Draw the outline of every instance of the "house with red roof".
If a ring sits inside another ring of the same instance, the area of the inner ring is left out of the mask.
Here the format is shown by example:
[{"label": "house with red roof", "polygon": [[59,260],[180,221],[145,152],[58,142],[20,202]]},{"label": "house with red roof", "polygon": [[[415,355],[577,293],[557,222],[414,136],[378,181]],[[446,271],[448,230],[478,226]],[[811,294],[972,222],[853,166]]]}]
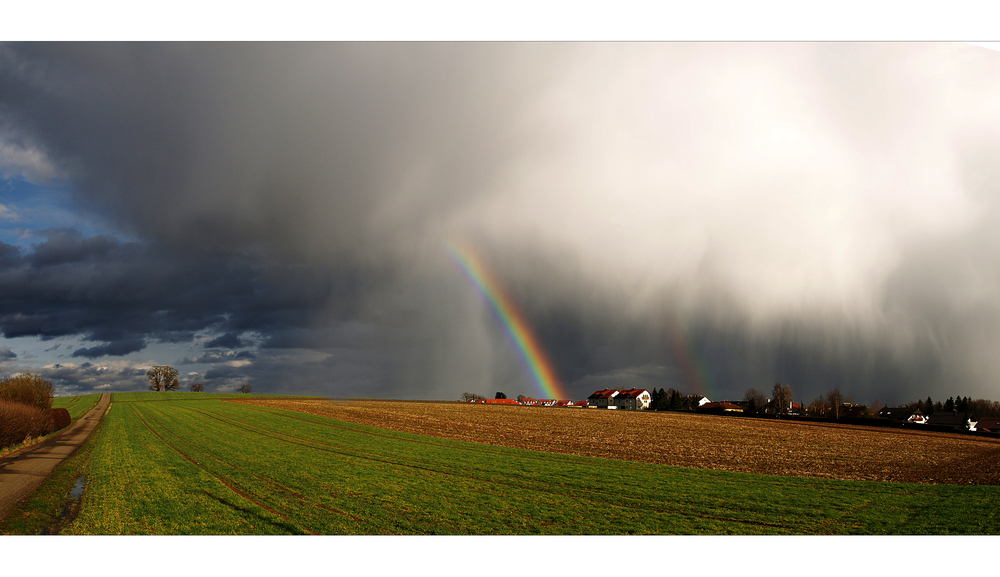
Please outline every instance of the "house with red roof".
[{"label": "house with red roof", "polygon": [[589,407],[600,408],[613,409],[617,408],[614,398],[620,393],[617,389],[603,389],[591,394],[588,398]]},{"label": "house with red roof", "polygon": [[1000,433],[1000,418],[996,417],[985,417],[978,420],[976,424],[976,430],[985,432]]},{"label": "house with red roof", "polygon": [[579,401],[573,404],[573,407],[582,408],[587,408],[591,405],[589,405],[589,401],[585,400],[581,401]]},{"label": "house with red roof", "polygon": [[618,395],[615,397],[618,408],[626,410],[644,410],[649,408],[651,401],[651,393],[646,389],[638,389],[634,388],[628,390],[620,391]]},{"label": "house with red roof", "polygon": [[633,388],[628,390],[610,389],[605,389],[597,391],[588,397],[588,406],[599,408],[631,410],[639,410],[648,409],[651,401],[651,393],[646,389],[637,389]]},{"label": "house with red roof", "polygon": [[718,402],[711,402],[703,404],[697,410],[711,412],[743,412],[743,408],[733,403],[725,401]]},{"label": "house with red roof", "polygon": [[499,404],[520,405],[516,399],[500,398],[502,399],[486,399],[480,402],[487,404]]}]

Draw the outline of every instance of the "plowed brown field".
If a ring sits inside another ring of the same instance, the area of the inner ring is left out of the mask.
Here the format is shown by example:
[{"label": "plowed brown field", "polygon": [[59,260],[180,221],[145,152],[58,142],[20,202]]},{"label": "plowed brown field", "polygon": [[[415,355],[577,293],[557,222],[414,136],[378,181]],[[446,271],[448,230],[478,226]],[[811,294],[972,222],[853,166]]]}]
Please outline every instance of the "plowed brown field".
[{"label": "plowed brown field", "polygon": [[389,401],[249,400],[232,401],[299,411],[366,425],[432,436],[534,450],[729,471],[852,480],[1000,485],[1000,439],[968,437],[954,434],[836,424],[783,421],[670,412],[637,412],[579,409],[478,405],[462,403]]}]

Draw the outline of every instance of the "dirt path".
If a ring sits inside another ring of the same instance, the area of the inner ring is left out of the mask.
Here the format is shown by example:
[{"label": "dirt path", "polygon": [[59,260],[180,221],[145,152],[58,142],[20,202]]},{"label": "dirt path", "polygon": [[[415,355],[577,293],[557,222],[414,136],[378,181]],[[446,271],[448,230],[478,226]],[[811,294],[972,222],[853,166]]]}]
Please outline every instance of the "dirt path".
[{"label": "dirt path", "polygon": [[12,454],[0,458],[0,520],[4,519],[12,507],[36,490],[53,470],[74,452],[89,436],[98,425],[110,402],[111,395],[105,392],[94,408],[61,432],[42,442]]}]

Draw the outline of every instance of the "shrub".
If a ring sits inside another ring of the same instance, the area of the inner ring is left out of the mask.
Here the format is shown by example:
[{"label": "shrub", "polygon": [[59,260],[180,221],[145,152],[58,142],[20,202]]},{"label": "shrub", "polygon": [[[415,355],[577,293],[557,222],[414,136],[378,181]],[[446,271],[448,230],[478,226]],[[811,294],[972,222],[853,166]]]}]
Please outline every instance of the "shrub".
[{"label": "shrub", "polygon": [[51,410],[53,425],[53,431],[57,431],[62,429],[69,425],[72,421],[71,415],[67,409],[63,408],[55,408]]},{"label": "shrub", "polygon": [[39,376],[28,373],[22,373],[0,380],[0,400],[32,406],[42,410],[46,413],[50,411],[52,404],[53,388],[52,384]]},{"label": "shrub", "polygon": [[17,402],[11,402],[0,399],[0,448],[6,447],[24,442],[28,438],[42,436],[53,430],[53,420],[51,412],[37,407]]}]

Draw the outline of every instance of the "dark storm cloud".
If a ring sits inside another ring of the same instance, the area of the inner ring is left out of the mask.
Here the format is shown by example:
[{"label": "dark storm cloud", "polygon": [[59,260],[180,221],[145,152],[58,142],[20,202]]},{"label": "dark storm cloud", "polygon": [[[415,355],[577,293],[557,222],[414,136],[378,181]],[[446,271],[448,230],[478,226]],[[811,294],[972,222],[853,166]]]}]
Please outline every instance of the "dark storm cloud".
[{"label": "dark storm cloud", "polygon": [[[498,320],[442,247],[458,237],[470,242],[528,320],[575,398],[599,383],[673,384],[730,398],[783,381],[805,400],[838,386],[870,401],[896,402],[943,393],[987,395],[996,363],[1000,245],[992,229],[1000,174],[995,157],[1000,61],[982,49],[944,44],[522,44],[434,43],[234,44],[36,44],[0,46],[0,166],[4,173],[68,178],[78,210],[134,242],[55,229],[36,233],[41,242],[29,248],[0,244],[0,326],[5,336],[78,337],[92,342],[73,353],[91,358],[167,343],[200,343],[213,351],[184,359],[214,364],[204,378],[219,389],[250,382],[256,390],[328,390],[330,394],[452,398],[466,390],[538,393]],[[237,348],[251,348],[255,357],[235,358]]]},{"label": "dark storm cloud", "polygon": [[72,356],[77,357],[96,358],[106,356],[123,356],[133,352],[140,351],[146,347],[145,339],[130,339],[116,340],[100,346],[85,348],[80,348],[73,352]]},{"label": "dark storm cloud", "polygon": [[[76,334],[101,344],[76,349],[72,356],[90,358],[124,355],[145,349],[148,340],[169,343],[188,343],[201,331],[225,331],[213,346],[241,344],[232,327],[262,329],[274,326],[286,327],[307,321],[313,311],[323,306],[331,285],[338,281],[330,275],[308,274],[265,259],[223,258],[213,253],[195,252],[166,253],[147,244],[121,242],[103,237],[85,238],[72,231],[48,232],[46,240],[23,252],[17,251],[0,263],[0,327],[5,337],[36,336],[47,339]],[[300,291],[268,290],[275,278],[293,278]]]},{"label": "dark storm cloud", "polygon": [[240,340],[238,333],[233,332],[229,332],[209,341],[204,344],[205,348],[240,348],[246,345]]},{"label": "dark storm cloud", "polygon": [[9,347],[0,347],[0,361],[12,359],[17,358],[17,354],[11,351]]},{"label": "dark storm cloud", "polygon": [[177,361],[174,363],[180,365],[203,364],[211,364],[243,360],[253,360],[257,355],[250,351],[241,351],[237,352],[231,351],[226,351],[222,352],[216,351],[212,351],[197,357],[186,357]]}]

